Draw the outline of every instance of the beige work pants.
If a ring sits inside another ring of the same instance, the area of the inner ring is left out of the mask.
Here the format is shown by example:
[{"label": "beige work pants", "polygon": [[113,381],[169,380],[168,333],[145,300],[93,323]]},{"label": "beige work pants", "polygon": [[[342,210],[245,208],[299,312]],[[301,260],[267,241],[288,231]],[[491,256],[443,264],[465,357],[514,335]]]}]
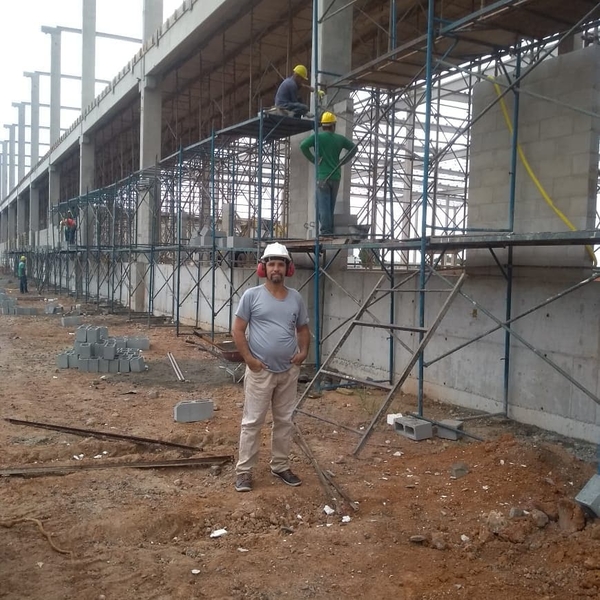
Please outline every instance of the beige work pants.
[{"label": "beige work pants", "polygon": [[239,445],[239,457],[236,469],[237,474],[251,471],[257,462],[261,439],[261,430],[270,407],[272,415],[271,460],[271,471],[280,472],[289,468],[289,455],[293,434],[293,414],[296,403],[297,385],[300,367],[293,365],[287,372],[275,373],[265,370],[255,373],[246,366],[244,381],[245,398]]}]

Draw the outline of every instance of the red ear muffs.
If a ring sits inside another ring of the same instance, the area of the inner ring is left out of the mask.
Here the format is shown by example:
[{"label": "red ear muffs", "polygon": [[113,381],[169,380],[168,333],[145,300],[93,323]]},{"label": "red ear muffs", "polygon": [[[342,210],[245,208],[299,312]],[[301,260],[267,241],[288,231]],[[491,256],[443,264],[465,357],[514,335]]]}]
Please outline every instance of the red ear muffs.
[{"label": "red ear muffs", "polygon": [[[266,267],[265,263],[260,261],[257,266],[257,274],[260,279],[266,277]],[[285,275],[287,277],[293,276],[295,272],[295,268],[293,262],[287,262],[287,267]]]}]

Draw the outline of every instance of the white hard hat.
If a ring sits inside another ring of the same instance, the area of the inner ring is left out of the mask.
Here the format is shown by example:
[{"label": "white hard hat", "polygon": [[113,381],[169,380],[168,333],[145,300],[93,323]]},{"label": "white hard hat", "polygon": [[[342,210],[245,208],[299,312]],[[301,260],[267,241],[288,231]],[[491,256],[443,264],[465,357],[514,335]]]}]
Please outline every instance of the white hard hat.
[{"label": "white hard hat", "polygon": [[271,258],[281,258],[287,261],[291,261],[291,258],[287,249],[284,245],[276,242],[267,245],[261,258],[262,261],[266,261]]}]

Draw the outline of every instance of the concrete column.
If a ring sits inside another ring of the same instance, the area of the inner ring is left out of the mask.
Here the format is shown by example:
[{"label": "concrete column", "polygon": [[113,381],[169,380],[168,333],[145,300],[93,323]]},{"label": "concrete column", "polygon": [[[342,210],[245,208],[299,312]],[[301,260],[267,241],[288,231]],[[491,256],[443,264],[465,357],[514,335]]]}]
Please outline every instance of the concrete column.
[{"label": "concrete column", "polygon": [[8,151],[8,182],[7,195],[9,195],[15,185],[15,124],[6,125],[4,126],[9,130]]},{"label": "concrete column", "polygon": [[82,18],[82,104],[81,102],[82,112],[92,103],[95,97],[95,51],[96,29],[96,0],[83,0],[82,5],[83,9]]},{"label": "concrete column", "polygon": [[[146,75],[141,83],[140,148],[140,167],[149,173],[140,180],[137,216],[137,243],[143,245],[150,245],[158,242],[158,206],[160,202],[154,182],[154,168],[161,155],[161,134],[162,104],[161,91],[157,89],[155,78]],[[136,291],[132,300],[132,308],[136,311],[146,311],[146,286],[144,280],[148,273],[145,256],[139,254],[135,272],[135,283]]]},{"label": "concrete column", "polygon": [[163,0],[144,0],[143,5],[143,32],[142,39],[145,41],[150,38],[155,31],[162,25],[163,17]]},{"label": "concrete column", "polygon": [[[50,165],[49,170],[49,188],[48,211],[49,211],[48,218],[48,239],[52,240],[51,228],[59,226],[59,219],[56,213],[53,213],[52,209],[60,202],[60,172],[56,165]],[[60,230],[59,232],[58,238],[60,241]]]},{"label": "concrete column", "polygon": [[[335,12],[347,5],[347,0],[335,0],[332,2],[320,3],[320,19],[328,11],[319,27],[317,49],[319,74],[313,70],[311,74],[313,87],[319,82],[324,84],[351,70],[353,12],[351,7]],[[315,221],[315,197],[314,166],[303,157],[298,148],[300,141],[308,136],[302,135],[292,139],[290,179],[290,217],[289,236],[302,238],[311,237],[312,225]],[[348,90],[328,89],[322,109],[335,112],[338,120],[336,131],[352,140],[353,122],[353,109]],[[336,204],[334,224],[337,232],[345,233],[355,220],[350,213],[350,167],[344,166],[342,173],[342,179]],[[304,223],[309,225],[308,233]]]},{"label": "concrete column", "polygon": [[[146,77],[141,85],[140,146],[140,169],[153,169],[161,155],[161,134],[162,104],[161,91],[157,89],[154,78]],[[158,229],[151,226],[155,215],[158,199],[154,197],[154,186],[150,181],[149,191],[143,191],[145,196],[138,209],[138,244],[150,244],[156,241],[153,237],[152,231]]]},{"label": "concrete column", "polygon": [[13,107],[18,108],[18,121],[17,126],[18,130],[17,141],[17,182],[20,182],[23,178],[25,174],[25,105],[22,101],[21,103],[13,103]]},{"label": "concrete column", "polygon": [[[319,27],[318,52],[319,60],[318,69],[323,74],[313,73],[313,77],[318,78],[318,82],[326,84],[333,79],[350,71],[352,66],[352,46],[353,10],[347,7],[347,0],[335,0],[331,2],[321,2],[319,18],[323,20]],[[352,140],[354,112],[352,103],[349,98],[350,94],[347,89],[336,89],[327,90],[325,108],[334,112],[337,118],[336,132]],[[345,166],[342,170],[342,178],[335,209],[335,226],[347,228],[348,225],[355,224],[355,219],[351,218],[350,211],[350,168]]]},{"label": "concrete column", "polygon": [[[313,81],[326,84],[339,76],[343,75],[351,70],[352,44],[353,12],[352,8],[343,8],[348,6],[347,0],[334,0],[330,2],[320,2],[319,19],[324,18],[319,27],[318,44],[319,70],[322,74],[312,73]],[[327,91],[326,104],[331,107],[335,104],[344,100],[349,97],[350,93],[347,89],[333,89]]]},{"label": "concrete column", "polygon": [[[334,212],[334,226],[339,227],[346,227],[356,224],[356,219],[355,215],[351,215],[350,206],[351,170],[350,165],[343,165],[341,172],[341,178],[339,191]],[[350,139],[353,137],[354,119],[354,112],[352,99],[348,98],[343,101],[338,103],[333,106],[333,110],[337,117],[336,132]]]},{"label": "concrete column", "polygon": [[50,147],[60,138],[61,96],[61,32],[58,28],[46,27],[42,27],[42,32],[47,33],[51,35],[51,43],[50,98]]},{"label": "concrete column", "polygon": [[29,223],[29,240],[31,246],[38,246],[38,233],[40,229],[40,212],[39,189],[34,183],[30,187]]},{"label": "concrete column", "polygon": [[[140,118],[140,169],[149,169],[151,173],[161,155],[161,139],[162,97],[155,78],[144,74],[140,86],[141,113]],[[153,227],[154,221],[157,217],[157,207],[160,199],[155,196],[154,176],[144,177],[139,188],[140,199],[137,214],[137,243],[145,245],[155,243],[158,227]],[[137,289],[131,300],[132,309],[136,311],[146,311],[146,286],[144,279],[148,274],[145,255],[139,255],[134,270],[132,267],[132,286]],[[143,0],[143,31],[142,40],[147,40],[162,25],[163,11],[163,0]]]},{"label": "concrete column", "polygon": [[16,232],[17,210],[17,202],[12,202],[8,208],[8,232],[7,239],[13,248],[16,240]]},{"label": "concrete column", "polygon": [[[92,139],[86,135],[81,135],[80,140],[80,195],[84,196],[89,192],[96,189],[95,182],[95,145]],[[87,206],[80,212],[78,219],[78,227],[81,245],[86,245],[95,243],[92,227],[93,221],[92,216]]]},{"label": "concrete column", "polygon": [[39,119],[40,102],[39,79],[39,73],[27,72],[24,75],[31,78],[31,104],[30,109],[31,113],[30,128],[30,144],[31,166],[32,171],[39,161],[39,132],[40,128]]},{"label": "concrete column", "polygon": [[0,243],[5,244],[8,240],[8,208],[4,209],[6,210],[1,211],[0,216]]},{"label": "concrete column", "polygon": [[291,147],[289,169],[290,184],[289,189],[289,214],[288,233],[289,237],[303,239],[314,238],[316,232],[314,223],[316,219],[314,166],[303,156],[298,145],[310,134],[299,134],[291,138]]},{"label": "concrete column", "polygon": [[19,196],[16,201],[16,226],[18,245],[20,248],[28,244],[25,235],[28,229],[28,201],[25,197]]},{"label": "concrete column", "polygon": [[0,181],[0,201],[6,197],[8,184],[7,180],[8,174],[8,141],[2,141],[1,148],[1,158]]}]

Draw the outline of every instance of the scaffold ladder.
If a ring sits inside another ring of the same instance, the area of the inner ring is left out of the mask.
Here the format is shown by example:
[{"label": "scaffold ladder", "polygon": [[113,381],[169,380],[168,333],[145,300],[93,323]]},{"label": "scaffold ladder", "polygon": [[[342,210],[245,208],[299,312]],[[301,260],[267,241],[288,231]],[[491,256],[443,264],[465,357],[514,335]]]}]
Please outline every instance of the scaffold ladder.
[{"label": "scaffold ladder", "polygon": [[[329,422],[328,420],[306,412],[302,410],[302,406],[314,385],[322,375],[327,375],[337,377],[350,382],[386,390],[387,394],[381,405],[364,432],[353,431],[363,435],[353,452],[354,456],[358,454],[370,436],[382,416],[391,404],[397,392],[405,382],[420,356],[431,339],[459,292],[466,278],[466,274],[462,273],[446,299],[443,305],[429,328],[402,325],[390,323],[375,323],[363,320],[363,316],[372,305],[381,299],[375,297],[382,292],[386,294],[402,291],[398,289],[385,289],[380,286],[387,275],[382,276],[357,312],[349,323],[345,331],[303,392],[298,400],[295,411],[310,416]],[[327,368],[356,327],[368,327],[381,328],[393,331],[406,331],[422,333],[423,337],[396,382],[392,384],[365,379],[331,370]]]}]

